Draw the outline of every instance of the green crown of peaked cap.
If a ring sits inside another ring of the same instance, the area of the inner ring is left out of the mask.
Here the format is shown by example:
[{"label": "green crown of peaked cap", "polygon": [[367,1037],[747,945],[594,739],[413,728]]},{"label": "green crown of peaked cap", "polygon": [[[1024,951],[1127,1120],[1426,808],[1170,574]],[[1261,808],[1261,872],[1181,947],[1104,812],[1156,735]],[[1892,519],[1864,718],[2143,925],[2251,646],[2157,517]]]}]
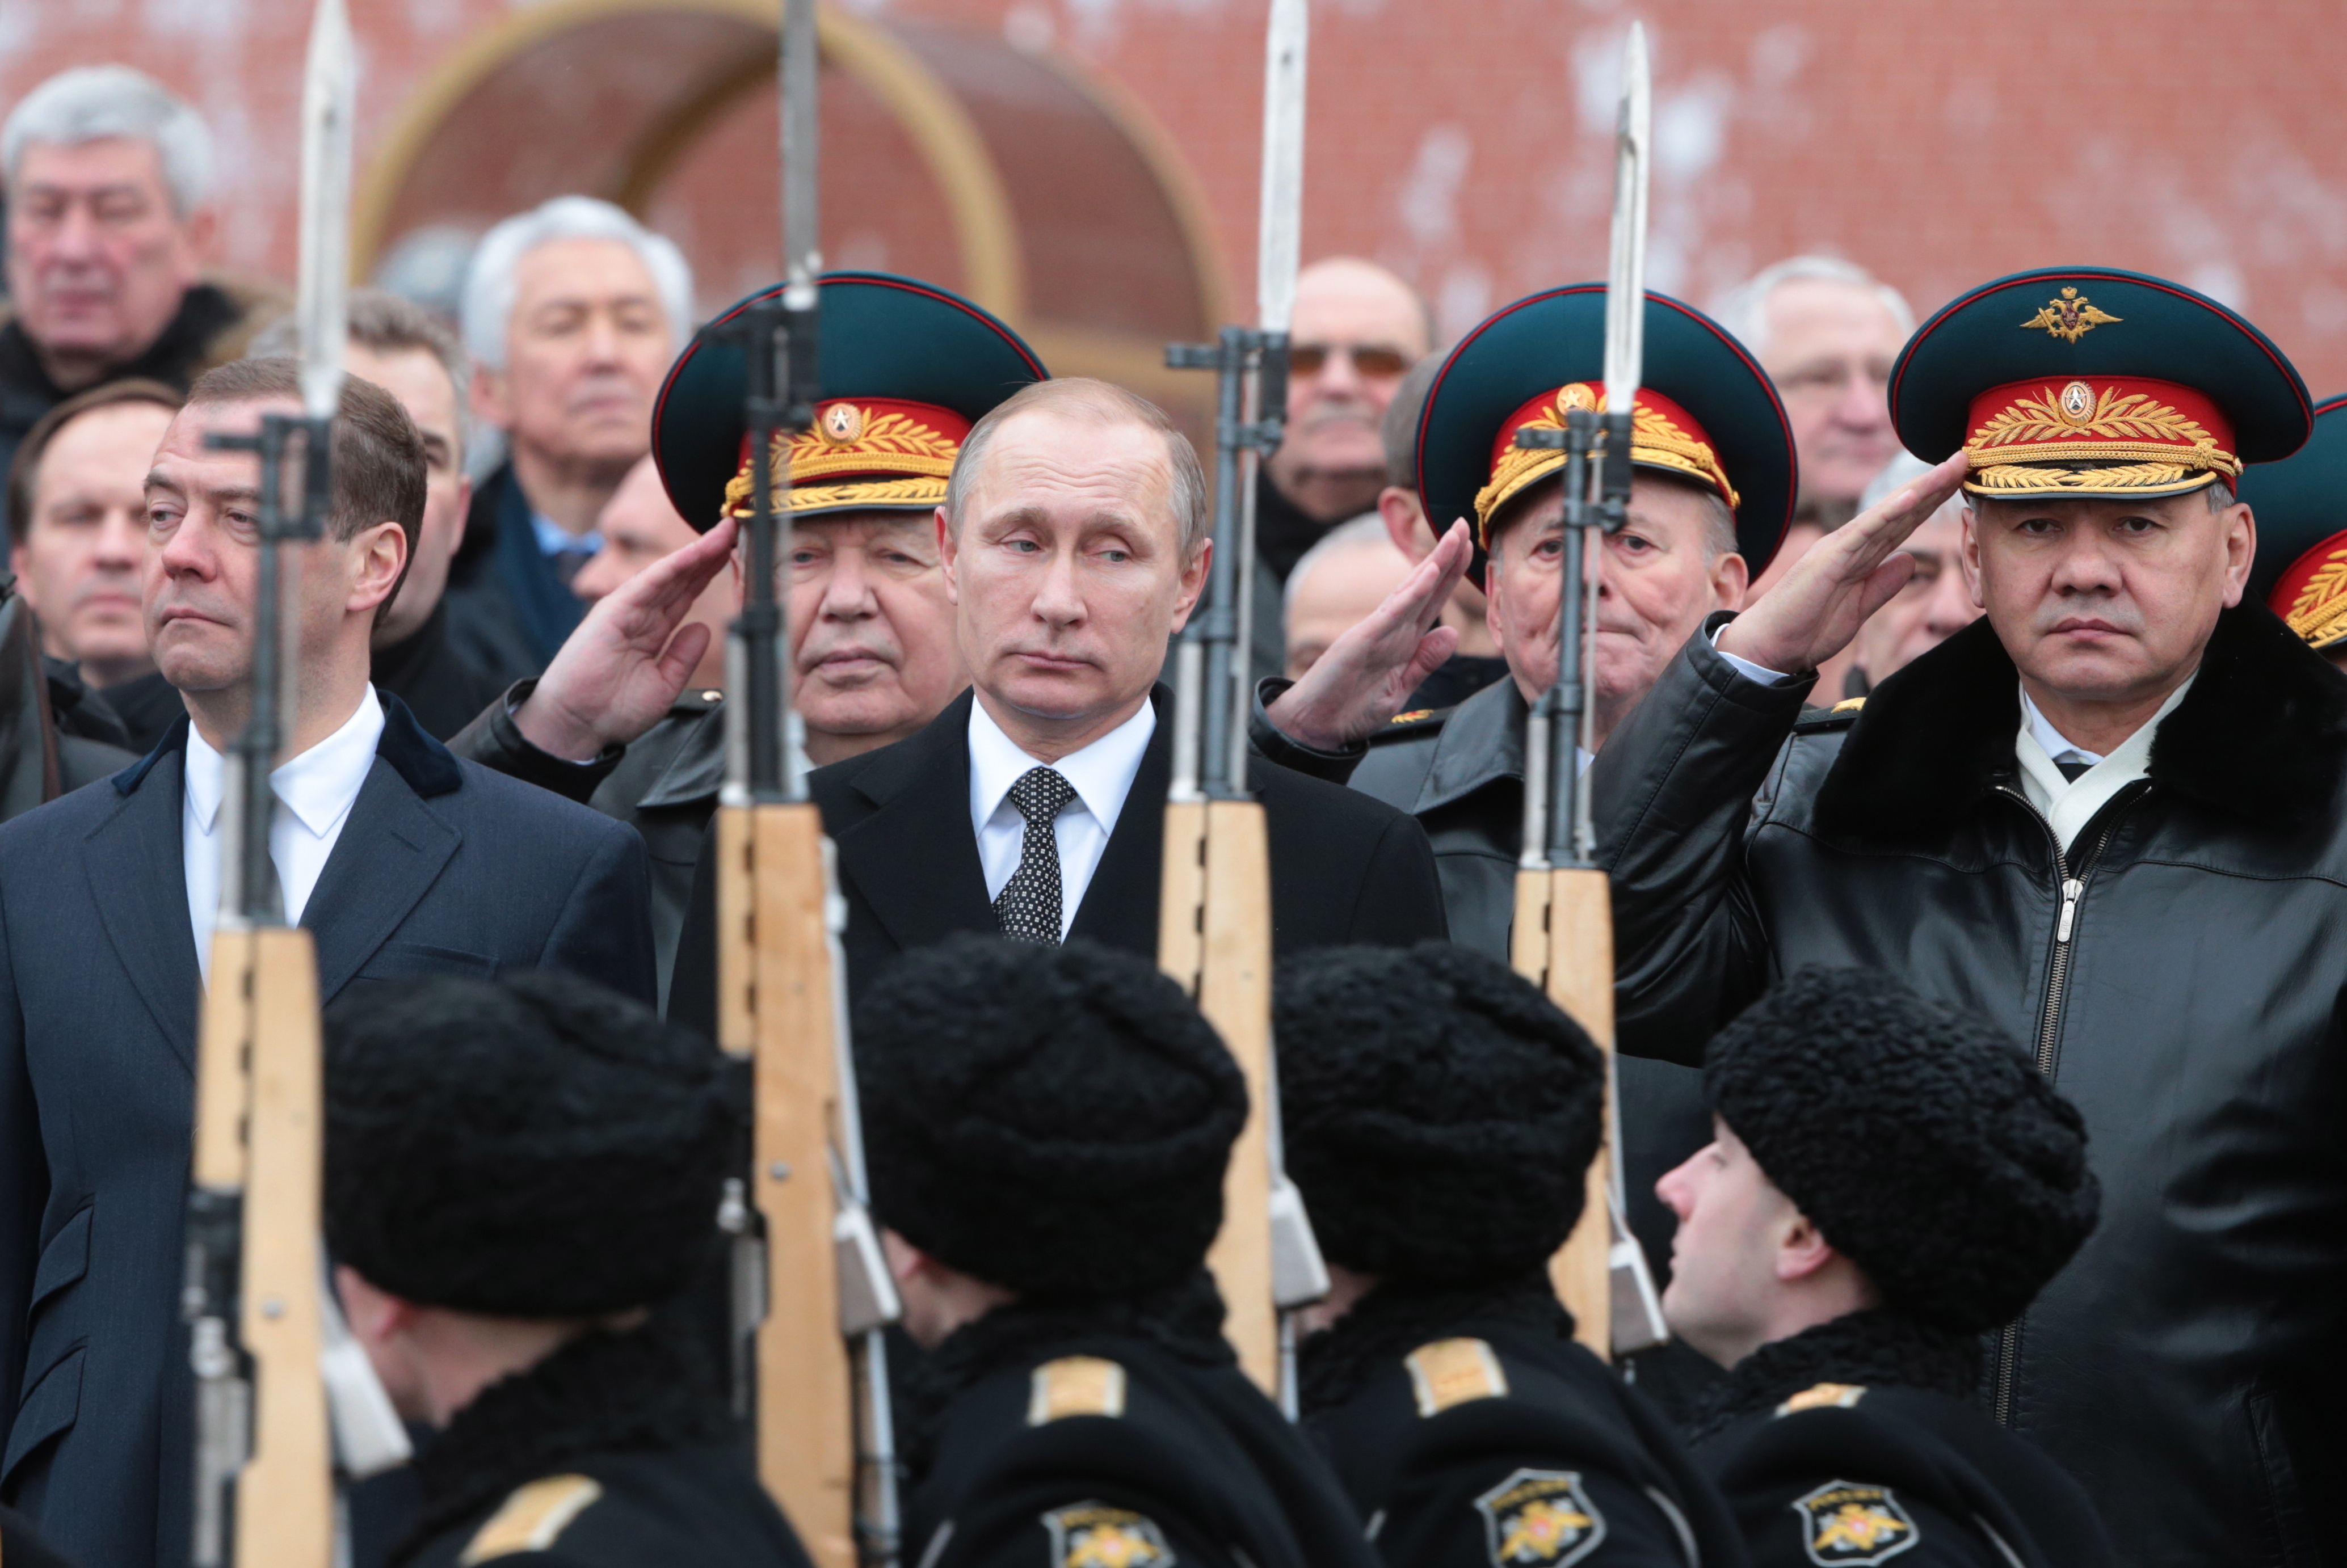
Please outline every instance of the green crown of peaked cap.
[{"label": "green crown of peaked cap", "polygon": [[[1945,460],[1967,441],[1973,399],[1989,389],[2040,376],[2132,376],[2168,381],[2198,389],[2217,404],[2234,426],[2237,456],[2245,463],[2272,462],[2294,453],[2307,439],[2313,407],[2299,374],[2272,342],[2237,313],[2188,288],[2144,274],[2106,268],[2073,267],[2039,270],[1998,279],[1961,296],[1916,329],[1893,366],[1889,395],[1894,426],[1906,449],[1929,463]],[[2070,287],[2110,318],[2065,342],[2034,318]]]},{"label": "green crown of peaked cap", "polygon": [[[975,421],[1022,387],[1050,376],[1041,361],[1010,327],[971,302],[935,285],[887,273],[837,271],[819,279],[819,379],[821,398],[873,397],[935,404]],[[692,527],[704,533],[721,517],[726,486],[739,471],[745,432],[746,357],[744,344],[724,332],[750,305],[779,296],[784,285],[774,284],[740,301],[699,331],[668,373],[652,412],[651,447],[671,502]]]},{"label": "green crown of peaked cap", "polygon": [[2258,541],[2246,596],[2261,602],[2269,600],[2280,578],[2309,551],[2347,530],[2347,394],[2330,398],[2314,407],[2311,437],[2301,448],[2288,458],[2247,468],[2238,485],[2238,497],[2251,507]]},{"label": "green crown of peaked cap", "polygon": [[[1603,379],[1605,284],[1586,282],[1541,292],[1506,306],[1467,334],[1438,371],[1421,414],[1418,442],[1419,488],[1430,523],[1439,535],[1461,518],[1473,522],[1475,496],[1491,478],[1492,444],[1503,423],[1532,397],[1572,383]],[[1645,299],[1643,384],[1676,403],[1702,425],[1740,502],[1735,512],[1737,548],[1755,579],[1765,569],[1791,519],[1797,488],[1797,458],[1791,431],[1775,388],[1752,357],[1724,328],[1685,303],[1650,291]],[[1479,548],[1471,575],[1481,581],[1483,557]]]}]

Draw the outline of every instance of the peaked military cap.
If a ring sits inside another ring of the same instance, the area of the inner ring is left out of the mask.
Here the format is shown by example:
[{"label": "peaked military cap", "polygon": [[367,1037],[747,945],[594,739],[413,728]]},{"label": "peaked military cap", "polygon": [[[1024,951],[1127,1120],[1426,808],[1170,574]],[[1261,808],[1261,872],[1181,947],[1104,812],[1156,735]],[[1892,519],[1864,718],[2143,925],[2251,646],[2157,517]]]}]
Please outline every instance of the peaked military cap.
[{"label": "peaked military cap", "polygon": [[2258,545],[2248,586],[2249,596],[2264,602],[2313,648],[2325,649],[2347,640],[2347,395],[2317,405],[2309,442],[2290,458],[2248,469],[2238,487],[2239,497],[2252,507]]},{"label": "peaked military cap", "polygon": [[2189,289],[2143,274],[2100,268],[2057,268],[2016,274],[1983,285],[1946,306],[1915,332],[1893,368],[1889,395],[1894,425],[1906,448],[1929,462],[1942,461],[1961,448],[1972,456],[1966,491],[1992,497],[2152,498],[2238,479],[2245,465],[2285,458],[2305,443],[2312,405],[2295,369],[2270,339],[2235,312]]},{"label": "peaked military cap", "polygon": [[[1422,503],[1438,532],[1462,517],[1475,519],[1478,551],[1471,575],[1481,581],[1489,518],[1507,500],[1564,466],[1563,452],[1516,448],[1515,432],[1529,425],[1562,426],[1566,409],[1602,406],[1605,285],[1587,283],[1547,291],[1505,307],[1468,333],[1437,372],[1418,426],[1418,475]],[[1644,380],[1634,407],[1633,458],[1637,466],[1675,475],[1715,491],[1734,511],[1738,550],[1756,578],[1766,569],[1792,518],[1798,466],[1793,438],[1780,399],[1763,371],[1730,333],[1697,311],[1665,295],[1649,292],[1645,300]]]},{"label": "peaked military cap", "polygon": [[[789,441],[792,487],[786,511],[797,516],[875,508],[927,511],[941,503],[954,458],[974,422],[1023,386],[1049,377],[1040,360],[1010,328],[979,306],[936,285],[884,273],[836,272],[820,278],[819,357],[820,395],[814,429]],[[778,283],[744,298],[701,330],[671,369],[652,411],[652,452],[671,503],[697,530],[705,531],[724,516],[747,516],[752,508],[744,343],[727,333],[746,308],[781,294]]]}]

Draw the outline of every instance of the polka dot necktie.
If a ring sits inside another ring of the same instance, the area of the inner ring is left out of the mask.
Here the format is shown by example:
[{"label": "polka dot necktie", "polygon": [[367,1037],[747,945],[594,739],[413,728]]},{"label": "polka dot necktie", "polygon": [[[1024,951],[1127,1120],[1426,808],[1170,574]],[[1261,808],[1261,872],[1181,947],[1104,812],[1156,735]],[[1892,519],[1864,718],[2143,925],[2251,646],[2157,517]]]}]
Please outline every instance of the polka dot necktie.
[{"label": "polka dot necktie", "polygon": [[1072,785],[1052,768],[1039,766],[1030,770],[1012,784],[1008,796],[1026,822],[1019,866],[993,904],[1003,933],[1008,938],[1057,946],[1061,940],[1062,886],[1054,825],[1057,815],[1076,795]]}]

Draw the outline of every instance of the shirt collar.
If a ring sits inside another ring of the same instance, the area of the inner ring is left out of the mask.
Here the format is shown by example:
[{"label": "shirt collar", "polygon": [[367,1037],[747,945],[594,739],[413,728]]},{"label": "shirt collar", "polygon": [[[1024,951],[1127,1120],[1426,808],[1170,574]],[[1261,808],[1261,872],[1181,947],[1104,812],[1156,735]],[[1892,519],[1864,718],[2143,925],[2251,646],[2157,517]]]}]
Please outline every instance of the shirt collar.
[{"label": "shirt collar", "polygon": [[[2106,755],[2091,753],[2075,744],[2052,725],[2024,689],[2021,693],[2023,717],[2017,755],[2021,766],[2034,776],[2052,798],[2063,795],[2075,784],[2085,784],[2091,775],[2098,784],[2114,789],[2147,774],[2149,755],[2158,724],[2181,702],[2197,677],[2197,671],[2173,690],[2153,716]],[[2074,782],[2063,776],[2056,764],[2065,759],[2086,763],[2090,772]]]},{"label": "shirt collar", "polygon": [[590,556],[600,550],[603,542],[599,530],[592,530],[583,535],[574,535],[546,516],[533,510],[530,515],[531,527],[540,551],[548,557],[569,552]]},{"label": "shirt collar", "polygon": [[[1112,829],[1155,729],[1154,703],[1146,700],[1131,718],[1089,744],[1051,764],[1071,784],[1082,804],[1104,828]],[[989,716],[983,702],[973,694],[969,734],[974,818],[981,825],[999,810],[1017,779],[1041,764],[1020,749]]]},{"label": "shirt collar", "polygon": [[[272,772],[271,786],[288,810],[313,836],[322,837],[351,806],[372,767],[384,726],[384,711],[373,685],[367,686],[353,715],[331,735]],[[225,760],[190,723],[184,775],[187,804],[202,833],[212,834],[224,792]]]}]

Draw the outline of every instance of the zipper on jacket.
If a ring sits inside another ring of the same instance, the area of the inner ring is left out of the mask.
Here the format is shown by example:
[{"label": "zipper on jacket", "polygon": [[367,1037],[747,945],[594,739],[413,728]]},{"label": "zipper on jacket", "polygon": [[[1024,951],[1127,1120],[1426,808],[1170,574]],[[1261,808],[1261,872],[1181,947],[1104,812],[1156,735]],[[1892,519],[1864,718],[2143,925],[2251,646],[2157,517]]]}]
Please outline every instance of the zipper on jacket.
[{"label": "zipper on jacket", "polygon": [[[2116,826],[2119,813],[2114,812],[2095,836],[2084,859],[2074,871],[2053,824],[2020,792],[2001,784],[1997,789],[2021,804],[2045,829],[2052,850],[2061,899],[2036,1042],[2035,1063],[2040,1074],[2050,1081],[2054,1075],[2055,1046],[2059,1036],[2079,904],[2087,880]],[[1993,1418],[2003,1426],[2012,1426],[2021,1329],[2026,1311],[1998,1330],[1993,1401]]]}]

